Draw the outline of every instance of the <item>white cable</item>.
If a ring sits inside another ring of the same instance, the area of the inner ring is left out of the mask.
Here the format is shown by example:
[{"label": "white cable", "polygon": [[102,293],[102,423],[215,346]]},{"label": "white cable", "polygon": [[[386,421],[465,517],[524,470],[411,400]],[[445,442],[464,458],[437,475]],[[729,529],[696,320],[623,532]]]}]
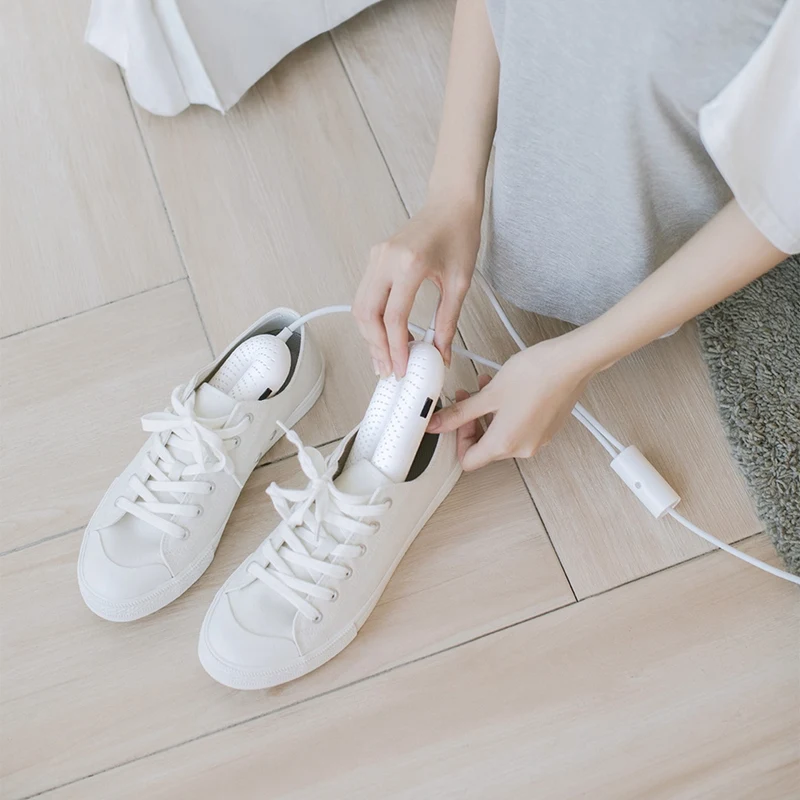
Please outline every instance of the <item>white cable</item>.
[{"label": "white cable", "polygon": [[586,412],[583,406],[578,403],[572,410],[572,414],[596,439],[612,457],[612,459],[616,457],[623,448],[617,449],[614,443],[605,436],[603,432],[602,426],[596,428],[593,422],[594,418]]},{"label": "white cable", "polygon": [[495,311],[506,329],[521,351],[527,349],[527,346],[515,329],[504,310],[500,304],[499,300],[485,277],[476,269],[474,273],[476,279],[491,303]]},{"label": "white cable", "polygon": [[789,581],[800,586],[800,577],[781,570],[757,559],[729,545],[704,531],[671,508],[667,513],[683,526],[700,537],[728,553],[758,568],[775,576]]},{"label": "white cable", "polygon": [[335,313],[347,313],[352,311],[352,305],[332,305],[319,308],[300,317],[280,332],[279,337],[285,340],[305,324],[313,319]]},{"label": "white cable", "polygon": [[[779,569],[752,557],[720,540],[703,530],[671,508],[667,513],[687,529],[720,549],[745,562],[772,575],[800,586],[800,577]],[[591,433],[613,458],[627,448],[608,431],[578,402],[572,410],[573,415]],[[521,351],[528,347],[519,335],[501,306],[489,283],[477,269],[474,275],[486,294],[504,326]],[[352,310],[350,305],[334,305],[317,309],[300,317],[279,334],[279,338],[287,339],[297,330],[310,320],[335,313],[346,313]],[[454,345],[452,349],[454,353],[466,357],[491,369],[500,370],[501,364]],[[427,330],[409,322],[408,327],[412,332],[425,337],[431,336],[435,326],[436,310]]]},{"label": "white cable", "polygon": [[[487,367],[496,371],[500,370],[501,366],[500,364],[484,357],[473,353],[456,345],[452,345],[452,352],[463,357],[470,359]],[[412,323],[408,323],[408,328],[411,332],[421,336],[425,335],[427,331],[422,327]]]},{"label": "white cable", "polygon": [[576,403],[572,413],[604,446],[614,457],[626,447],[609,433],[582,404]]}]

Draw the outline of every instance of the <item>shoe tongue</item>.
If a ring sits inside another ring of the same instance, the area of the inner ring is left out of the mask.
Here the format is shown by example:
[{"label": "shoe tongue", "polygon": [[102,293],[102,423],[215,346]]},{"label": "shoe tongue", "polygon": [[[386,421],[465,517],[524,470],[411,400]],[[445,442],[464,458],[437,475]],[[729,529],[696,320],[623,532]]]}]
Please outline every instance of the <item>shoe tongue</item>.
[{"label": "shoe tongue", "polygon": [[391,480],[367,459],[362,459],[352,464],[347,465],[343,472],[333,481],[337,488],[345,493],[359,495],[370,495],[379,487],[391,484]]},{"label": "shoe tongue", "polygon": [[229,415],[235,406],[237,402],[234,398],[208,383],[204,383],[199,386],[195,392],[195,404],[194,409],[196,417],[209,418],[217,418]]}]

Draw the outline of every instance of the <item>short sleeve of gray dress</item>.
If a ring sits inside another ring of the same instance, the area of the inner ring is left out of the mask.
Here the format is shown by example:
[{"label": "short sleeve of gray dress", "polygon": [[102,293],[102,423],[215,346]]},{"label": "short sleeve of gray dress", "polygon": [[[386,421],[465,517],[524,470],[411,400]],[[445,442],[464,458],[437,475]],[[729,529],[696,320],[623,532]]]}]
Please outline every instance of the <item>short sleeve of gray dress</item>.
[{"label": "short sleeve of gray dress", "polygon": [[784,0],[647,0],[486,0],[501,63],[494,174],[485,265],[492,282],[502,295],[519,307],[581,325],[606,311],[669,257],[731,199],[731,193],[702,144],[698,132],[698,113],[745,65],[779,14]]}]

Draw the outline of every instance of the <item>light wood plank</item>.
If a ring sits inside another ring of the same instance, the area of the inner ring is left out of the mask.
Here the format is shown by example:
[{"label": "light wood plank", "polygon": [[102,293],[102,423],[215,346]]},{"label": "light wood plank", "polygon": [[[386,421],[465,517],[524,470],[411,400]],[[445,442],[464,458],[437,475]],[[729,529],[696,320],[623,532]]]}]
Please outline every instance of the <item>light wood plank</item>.
[{"label": "light wood plank", "polygon": [[[637,444],[685,499],[680,509],[693,520],[729,542],[761,530],[743,481],[729,455],[693,330],[690,326],[670,340],[656,343],[595,379],[584,397],[589,408],[621,441]],[[606,454],[577,423],[570,422],[554,443],[533,459],[520,463],[523,474],[579,598],[655,571],[708,549],[703,542],[672,523],[654,521],[608,468]],[[453,3],[405,0],[377,5],[335,33],[342,57],[400,191],[410,208],[421,204],[438,124],[444,75]],[[470,293],[459,326],[470,350],[503,361],[514,352],[512,343],[479,289]],[[517,312],[513,321],[530,344],[565,331],[566,325]]]},{"label": "light wood plank", "polygon": [[332,32],[333,39],[362,102],[380,147],[404,201],[412,213],[423,205],[438,132],[456,0],[393,0],[372,7]]},{"label": "light wood plank", "polygon": [[3,436],[0,486],[4,515],[0,530],[0,552],[84,525],[109,484],[141,446],[144,435],[139,424],[140,415],[166,407],[172,387],[187,379],[210,358],[209,348],[186,280],[0,341],[2,426]]},{"label": "light wood plank", "polygon": [[277,518],[263,492],[271,480],[295,482],[299,476],[295,458],[255,470],[235,511],[211,569],[192,590],[160,613],[136,623],[116,626],[97,619],[81,604],[74,575],[80,535],[69,535],[1,558],[3,713],[3,769],[8,797],[27,795],[94,772],[342,686],[388,668],[571,602],[573,598],[548,539],[536,518],[527,492],[514,464],[502,464],[462,479],[413,545],[359,637],[341,656],[305,678],[270,692],[236,692],[217,685],[202,670],[196,656],[197,635],[207,607],[219,585],[275,524]]},{"label": "light wood plank", "polygon": [[[351,303],[371,245],[391,235],[407,217],[329,37],[318,38],[288,57],[224,117],[196,108],[170,120],[141,114],[144,132],[213,346],[218,350],[248,322],[276,305],[290,305],[303,313],[328,304]],[[330,365],[325,392],[319,404],[297,428],[308,443],[319,443],[343,436],[360,420],[376,382],[366,348],[349,316],[316,320],[312,326]],[[427,325],[436,290],[430,287],[414,318]],[[459,382],[475,377],[470,368],[459,364]],[[274,451],[279,455],[290,451],[284,442]]]},{"label": "light wood plank", "polygon": [[0,152],[0,228],[2,281],[0,335],[10,334],[170,282],[184,273],[118,68],[82,42],[88,5],[84,3],[54,3],[43,0],[13,0],[3,4],[3,23],[0,27],[0,96],[3,102],[3,146]]},{"label": "light wood plank", "polygon": [[[53,800],[187,796],[200,800],[229,796],[234,786],[237,798],[305,799],[438,798],[517,800],[524,797],[647,800],[784,800],[795,795],[800,779],[800,685],[797,680],[798,594],[793,588],[723,554],[717,553],[304,704],[107,772],[52,794]],[[763,559],[772,553],[764,539],[747,548]]]}]

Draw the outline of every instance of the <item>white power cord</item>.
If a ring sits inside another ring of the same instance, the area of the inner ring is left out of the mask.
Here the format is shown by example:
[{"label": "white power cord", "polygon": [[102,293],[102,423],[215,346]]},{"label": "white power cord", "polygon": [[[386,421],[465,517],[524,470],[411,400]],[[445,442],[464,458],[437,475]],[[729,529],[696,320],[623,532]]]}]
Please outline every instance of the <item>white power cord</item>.
[{"label": "white power cord", "polygon": [[768,573],[796,584],[800,585],[800,577],[781,570],[757,559],[729,545],[703,530],[671,508],[667,513],[674,519],[689,530],[705,540],[726,552]]},{"label": "white power cord", "polygon": [[300,317],[284,329],[278,334],[278,338],[285,340],[289,339],[291,335],[300,329],[306,323],[314,319],[332,314],[341,313],[349,313],[353,310],[351,305],[332,305],[319,308]]},{"label": "white power cord", "polygon": [[[703,530],[673,509],[680,498],[635,447],[622,445],[582,404],[577,403],[572,411],[573,416],[589,431],[612,457],[612,467],[641,502],[658,518],[669,515],[688,530],[724,551],[770,574],[800,586],[800,577],[767,564],[729,545]],[[526,350],[527,346],[512,324],[488,282],[477,269],[474,276],[488,298],[506,330],[520,350]],[[352,310],[350,305],[334,305],[320,308],[300,317],[278,335],[285,339],[310,320],[335,313],[346,313]],[[452,351],[496,371],[500,371],[500,364],[453,344]],[[413,324],[407,325],[412,332],[423,337],[425,341],[432,341],[436,315],[435,310],[431,323],[427,330]]]}]

